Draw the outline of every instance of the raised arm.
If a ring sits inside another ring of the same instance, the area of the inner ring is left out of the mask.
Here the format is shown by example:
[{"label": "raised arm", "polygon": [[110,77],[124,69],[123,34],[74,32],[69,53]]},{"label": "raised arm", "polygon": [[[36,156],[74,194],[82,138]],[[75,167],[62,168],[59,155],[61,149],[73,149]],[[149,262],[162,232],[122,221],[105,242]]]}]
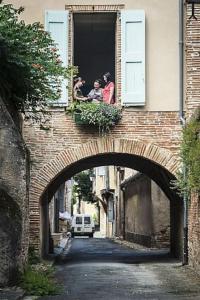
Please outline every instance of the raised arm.
[{"label": "raised arm", "polygon": [[108,103],[111,104],[112,104],[112,100],[114,95],[114,83],[113,83],[110,88],[109,100]]}]

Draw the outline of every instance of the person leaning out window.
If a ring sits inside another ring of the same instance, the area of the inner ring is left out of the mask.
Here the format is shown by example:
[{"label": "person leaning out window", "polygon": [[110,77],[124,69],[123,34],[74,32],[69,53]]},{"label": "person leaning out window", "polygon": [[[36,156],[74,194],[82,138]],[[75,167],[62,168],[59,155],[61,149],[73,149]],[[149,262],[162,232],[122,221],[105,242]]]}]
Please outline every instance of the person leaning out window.
[{"label": "person leaning out window", "polygon": [[77,77],[77,79],[76,77],[74,81],[73,96],[74,100],[82,101],[86,101],[88,98],[83,96],[81,89],[81,88],[85,82],[81,77]]}]

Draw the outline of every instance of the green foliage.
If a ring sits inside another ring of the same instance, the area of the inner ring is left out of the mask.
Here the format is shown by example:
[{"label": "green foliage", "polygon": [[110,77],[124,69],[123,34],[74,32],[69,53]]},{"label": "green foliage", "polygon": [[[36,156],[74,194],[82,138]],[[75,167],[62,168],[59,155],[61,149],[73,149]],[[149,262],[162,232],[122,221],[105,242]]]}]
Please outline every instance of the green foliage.
[{"label": "green foliage", "polygon": [[98,219],[97,214],[93,214],[93,219],[95,224],[98,224]]},{"label": "green foliage", "polygon": [[73,194],[74,198],[80,194],[81,200],[88,202],[94,203],[95,202],[92,191],[92,183],[90,179],[91,173],[91,171],[84,171],[74,176],[74,179],[75,183],[73,187]]},{"label": "green foliage", "polygon": [[61,86],[62,78],[68,78],[72,75],[73,67],[67,68],[62,67],[62,63],[59,57],[58,51],[54,42],[48,33],[44,31],[43,27],[40,23],[26,24],[23,20],[19,20],[20,14],[25,10],[21,7],[18,9],[14,8],[11,4],[7,5],[0,4],[0,94],[5,97],[11,99],[17,108],[24,113],[31,110],[33,114],[38,111],[43,111],[48,103],[59,99],[61,91]]},{"label": "green foliage", "polygon": [[36,253],[35,248],[33,245],[30,245],[28,251],[28,264],[32,265],[35,264],[39,263],[41,261],[39,255]]},{"label": "green foliage", "polygon": [[30,245],[29,247],[28,254],[28,263],[27,267],[24,272],[21,276],[20,281],[20,285],[26,292],[26,294],[33,295],[41,296],[48,295],[52,295],[59,294],[60,291],[61,293],[61,287],[60,287],[55,283],[53,275],[54,275],[54,268],[50,265],[48,263],[42,262],[40,258],[36,252],[34,246]]},{"label": "green foliage", "polygon": [[21,287],[25,290],[27,294],[40,296],[51,295],[55,295],[59,293],[59,288],[55,283],[52,277],[52,271],[48,269],[48,271],[37,271],[33,269],[33,268],[29,266],[25,271],[21,279],[22,280],[21,285]]},{"label": "green foliage", "polygon": [[80,114],[80,118],[84,123],[85,124],[92,125],[98,128],[101,133],[104,133],[109,131],[112,127],[118,123],[122,116],[121,111],[118,107],[104,103],[91,103],[85,102],[87,103],[81,103],[76,105],[73,109],[74,112]]},{"label": "green foliage", "polygon": [[191,192],[195,192],[200,193],[200,109],[199,109],[195,118],[192,119],[186,126],[183,131],[183,137],[181,147],[181,157],[183,164],[184,170],[178,174],[178,178],[175,184],[179,191],[181,195],[187,194],[188,198],[190,196]]}]

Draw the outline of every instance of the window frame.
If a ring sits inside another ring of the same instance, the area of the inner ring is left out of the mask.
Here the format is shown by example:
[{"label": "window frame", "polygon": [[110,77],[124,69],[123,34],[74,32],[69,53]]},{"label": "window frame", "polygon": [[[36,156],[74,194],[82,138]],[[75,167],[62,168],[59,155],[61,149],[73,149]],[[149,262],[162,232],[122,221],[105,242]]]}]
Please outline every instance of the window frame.
[{"label": "window frame", "polygon": [[[76,13],[116,13],[115,42],[115,95],[117,102],[122,105],[121,96],[121,10],[125,8],[125,4],[120,4],[118,5],[66,5],[65,10],[69,11],[69,22],[68,29],[69,27],[68,45],[69,65],[73,65],[74,59],[74,55],[73,51],[74,45],[74,37],[73,18],[73,14]],[[69,84],[69,91],[73,91],[73,80],[72,78]],[[73,93],[69,93],[68,105],[73,101],[72,94]]]}]

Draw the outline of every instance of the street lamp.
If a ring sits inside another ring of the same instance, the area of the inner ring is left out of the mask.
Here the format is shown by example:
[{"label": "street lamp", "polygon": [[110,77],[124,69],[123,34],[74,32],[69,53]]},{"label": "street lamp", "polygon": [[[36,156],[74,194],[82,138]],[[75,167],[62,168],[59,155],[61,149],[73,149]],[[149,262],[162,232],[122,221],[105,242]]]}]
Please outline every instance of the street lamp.
[{"label": "street lamp", "polygon": [[188,4],[192,4],[192,14],[190,18],[189,19],[195,18],[193,19],[197,20],[197,19],[195,15],[195,4],[200,4],[200,0],[186,0],[187,5]]}]

